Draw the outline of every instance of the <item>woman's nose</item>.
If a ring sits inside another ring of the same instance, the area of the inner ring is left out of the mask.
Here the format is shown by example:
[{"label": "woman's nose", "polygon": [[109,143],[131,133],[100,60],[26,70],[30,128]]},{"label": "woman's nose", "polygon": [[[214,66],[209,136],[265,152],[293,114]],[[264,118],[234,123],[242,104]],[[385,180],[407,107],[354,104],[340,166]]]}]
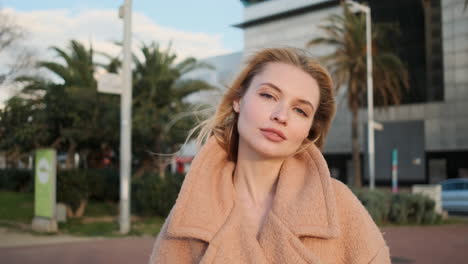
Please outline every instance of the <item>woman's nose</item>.
[{"label": "woman's nose", "polygon": [[270,119],[283,125],[285,125],[287,124],[288,116],[287,107],[279,105],[278,106],[272,113]]}]

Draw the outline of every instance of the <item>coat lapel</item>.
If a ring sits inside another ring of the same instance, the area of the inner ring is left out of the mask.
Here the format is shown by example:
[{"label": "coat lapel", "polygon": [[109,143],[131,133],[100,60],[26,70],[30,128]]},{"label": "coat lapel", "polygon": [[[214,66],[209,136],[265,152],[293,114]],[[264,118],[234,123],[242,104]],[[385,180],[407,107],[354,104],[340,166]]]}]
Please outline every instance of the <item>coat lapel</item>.
[{"label": "coat lapel", "polygon": [[336,205],[328,169],[326,163],[318,149],[314,147],[303,153],[285,161],[281,170],[276,194],[272,209],[267,218],[260,233],[259,242],[261,246],[266,253],[271,263],[320,263],[319,257],[302,243],[301,238],[307,236],[328,239],[338,237],[340,233],[336,217]]},{"label": "coat lapel", "polygon": [[[314,146],[302,153],[286,160],[281,169],[272,209],[269,213],[261,230],[257,241],[249,241],[257,243],[252,245],[237,244],[236,238],[242,239],[239,233],[239,223],[243,220],[234,213],[234,195],[232,178],[234,163],[227,161],[227,155],[213,136],[204,146],[192,163],[190,171],[186,176],[178,198],[171,214],[171,219],[168,225],[168,232],[169,236],[199,239],[210,243],[203,260],[217,260],[217,256],[223,259],[225,264],[229,254],[240,254],[249,259],[260,256],[267,263],[320,263],[318,257],[301,243],[301,237],[309,236],[327,239],[338,237],[340,232],[337,224],[335,199],[327,165],[320,151]],[[263,263],[257,259],[255,263]]]},{"label": "coat lapel", "polygon": [[175,205],[171,213],[171,220],[168,225],[168,234],[175,237],[183,237],[194,238],[210,242],[216,232],[221,228],[230,212],[233,207],[233,193],[232,174],[234,167],[234,162],[227,162],[227,154],[219,145],[213,136],[203,147],[193,161],[189,172],[186,176]]},{"label": "coat lapel", "polygon": [[273,213],[278,217],[291,232],[297,236],[310,236],[324,238],[336,238],[339,234],[339,230],[336,215],[336,205],[335,198],[327,165],[320,151],[314,146],[306,151],[292,158],[286,160],[281,170],[276,194],[272,209]]}]

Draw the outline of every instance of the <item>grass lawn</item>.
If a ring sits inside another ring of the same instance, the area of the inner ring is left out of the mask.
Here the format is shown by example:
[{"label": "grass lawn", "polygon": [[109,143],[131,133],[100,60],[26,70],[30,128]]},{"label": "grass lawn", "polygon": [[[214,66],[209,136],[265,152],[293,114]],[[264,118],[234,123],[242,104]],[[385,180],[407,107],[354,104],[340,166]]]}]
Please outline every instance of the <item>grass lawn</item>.
[{"label": "grass lawn", "polygon": [[31,223],[34,213],[34,197],[32,193],[20,193],[12,192],[0,191],[0,220],[16,222],[23,223]]},{"label": "grass lawn", "polygon": [[[59,232],[62,233],[81,236],[96,236],[115,237],[124,236],[119,233],[118,218],[118,204],[112,203],[92,202],[91,200],[86,208],[84,217],[68,219],[66,223],[59,223]],[[29,230],[34,214],[34,195],[31,193],[18,193],[14,192],[0,191],[0,226],[15,229],[33,232]],[[147,217],[143,218],[137,217],[133,217],[132,222],[132,229],[129,235],[145,235],[156,236],[159,232],[165,219],[158,217]]]}]

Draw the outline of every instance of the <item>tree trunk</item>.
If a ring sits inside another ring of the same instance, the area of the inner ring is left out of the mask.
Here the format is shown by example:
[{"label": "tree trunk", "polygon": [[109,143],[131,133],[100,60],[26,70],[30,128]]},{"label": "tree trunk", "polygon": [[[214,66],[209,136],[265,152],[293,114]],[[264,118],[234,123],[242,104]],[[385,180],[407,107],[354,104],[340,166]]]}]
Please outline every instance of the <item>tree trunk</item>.
[{"label": "tree trunk", "polygon": [[80,161],[78,165],[79,168],[80,164],[80,162],[83,166],[83,168],[87,169],[88,167],[88,157],[90,150],[88,149],[86,149],[80,152]]},{"label": "tree trunk", "polygon": [[136,171],[132,176],[132,179],[137,179],[141,177],[145,172],[151,168],[151,160],[147,159],[145,159],[144,161],[143,159],[143,163]]},{"label": "tree trunk", "polygon": [[79,206],[74,212],[71,206],[67,205],[66,204],[67,216],[69,218],[83,217],[85,210],[87,206],[88,200],[87,199],[81,200]]},{"label": "tree trunk", "polygon": [[82,217],[84,214],[88,201],[89,200],[85,199],[80,201],[80,205],[77,209],[75,213],[75,217]]},{"label": "tree trunk", "polygon": [[74,143],[70,143],[67,153],[66,168],[66,169],[70,169],[74,168],[74,157],[76,146],[76,144]]},{"label": "tree trunk", "polygon": [[74,218],[75,215],[71,207],[72,206],[67,205],[66,207],[67,213],[67,218]]},{"label": "tree trunk", "polygon": [[60,137],[54,140],[54,141],[50,146],[50,148],[58,149],[59,146],[62,140],[62,138]]},{"label": "tree trunk", "polygon": [[160,178],[163,179],[165,178],[165,169],[167,165],[166,164],[165,158],[161,155],[163,147],[162,146],[163,142],[161,129],[160,131],[155,138],[155,149],[156,153],[158,153],[156,157],[155,158],[156,168],[158,172]]},{"label": "tree trunk", "polygon": [[353,173],[353,186],[358,188],[362,186],[361,171],[361,160],[360,156],[359,135],[358,127],[359,125],[359,121],[358,108],[357,104],[352,107],[351,112],[352,110],[352,151]]},{"label": "tree trunk", "polygon": [[163,179],[165,178],[165,174],[166,162],[164,158],[159,155],[158,154],[157,160],[156,158],[158,172],[161,179]]}]

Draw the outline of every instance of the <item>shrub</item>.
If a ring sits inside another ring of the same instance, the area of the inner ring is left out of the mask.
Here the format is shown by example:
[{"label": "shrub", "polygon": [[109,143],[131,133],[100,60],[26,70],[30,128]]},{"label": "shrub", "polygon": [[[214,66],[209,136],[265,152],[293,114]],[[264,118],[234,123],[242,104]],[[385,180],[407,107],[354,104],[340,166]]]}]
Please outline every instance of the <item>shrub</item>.
[{"label": "shrub", "polygon": [[120,184],[119,171],[112,169],[88,169],[87,178],[87,182],[89,190],[89,198],[96,201],[111,201],[115,202],[119,201],[119,190]]},{"label": "shrub", "polygon": [[147,173],[138,179],[133,181],[132,188],[132,208],[135,213],[140,215],[151,216],[157,215],[162,217],[166,217],[173,206],[180,190],[184,177],[182,174],[166,174],[165,178],[161,179],[156,173]]},{"label": "shrub", "polygon": [[[120,198],[120,179],[118,170],[108,169],[72,169],[57,171],[57,202],[65,203],[69,207],[68,213],[69,217],[80,216],[83,214],[89,200],[101,202],[118,202]],[[132,209],[135,213],[143,215],[157,215],[166,217],[174,204],[184,178],[182,174],[167,174],[163,181],[156,173],[148,173],[137,179],[132,181]],[[5,169],[0,171],[0,189],[17,192],[20,191],[26,191],[33,192],[34,188],[34,174],[32,170]]]},{"label": "shrub", "polygon": [[360,189],[354,191],[356,195],[363,205],[364,205],[375,222],[379,224],[387,221],[387,217],[389,213],[391,208],[391,204],[390,195],[382,191],[374,190],[372,191],[368,190]]},{"label": "shrub", "polygon": [[388,192],[376,190],[371,191],[366,189],[358,189],[353,191],[358,198],[368,211],[376,223],[380,224],[384,223],[401,224],[430,224],[439,223],[442,217],[435,212],[435,202],[431,199],[420,194],[402,193],[393,194]]},{"label": "shrub", "polygon": [[442,222],[442,217],[441,215],[436,213],[435,210],[435,203],[433,200],[429,199],[425,199],[425,207],[426,209],[422,215],[422,218],[421,223],[424,224],[438,224]]},{"label": "shrub", "polygon": [[87,170],[72,169],[74,170],[69,170],[59,171],[57,177],[57,202],[62,202],[66,204],[74,211],[77,210],[81,206],[83,201],[87,201],[89,197],[89,188],[87,180]]},{"label": "shrub", "polygon": [[0,190],[18,192],[31,192],[34,190],[33,171],[28,169],[0,169]]},{"label": "shrub", "polygon": [[108,169],[76,169],[72,170],[59,171],[57,177],[57,201],[67,204],[72,211],[68,213],[71,216],[82,216],[89,200],[99,201],[103,202],[107,201],[111,201],[115,202],[119,200],[119,175],[117,171]]},{"label": "shrub", "polygon": [[392,195],[392,204],[389,217],[389,221],[395,223],[404,224],[408,223],[408,214],[409,210],[407,200],[408,202],[408,197],[412,194],[403,193],[400,193]]}]

